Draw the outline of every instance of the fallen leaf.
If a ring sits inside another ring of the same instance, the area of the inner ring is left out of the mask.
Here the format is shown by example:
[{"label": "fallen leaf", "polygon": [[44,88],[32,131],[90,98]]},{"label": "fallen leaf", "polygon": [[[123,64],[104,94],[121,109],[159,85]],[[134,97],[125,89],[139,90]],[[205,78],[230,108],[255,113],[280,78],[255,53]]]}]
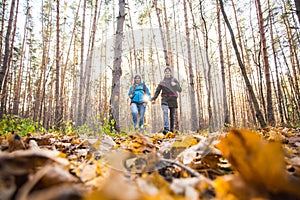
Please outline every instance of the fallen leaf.
[{"label": "fallen leaf", "polygon": [[285,169],[286,169],[283,151],[280,142],[269,142],[265,140],[257,133],[253,131],[232,129],[226,137],[222,138],[217,146],[222,152],[223,156],[231,163],[233,167],[247,184],[253,186],[259,190],[265,190],[274,195],[278,194],[279,195],[283,194],[290,195],[300,198],[300,184],[299,180],[296,180],[289,176]]}]

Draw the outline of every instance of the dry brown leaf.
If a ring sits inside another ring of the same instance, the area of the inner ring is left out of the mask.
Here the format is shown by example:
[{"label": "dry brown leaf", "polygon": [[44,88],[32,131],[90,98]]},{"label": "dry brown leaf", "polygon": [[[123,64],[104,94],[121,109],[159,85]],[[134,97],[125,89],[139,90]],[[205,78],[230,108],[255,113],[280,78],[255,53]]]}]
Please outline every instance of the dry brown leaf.
[{"label": "dry brown leaf", "polygon": [[10,136],[9,134],[7,138],[8,144],[8,151],[11,152],[18,150],[23,150],[25,149],[25,145],[22,138],[17,134],[10,134]]},{"label": "dry brown leaf", "polygon": [[88,161],[82,162],[77,168],[72,171],[76,174],[76,176],[80,178],[82,182],[86,182],[91,180],[101,175],[102,173],[101,167],[98,161],[94,160],[94,158],[92,158]]},{"label": "dry brown leaf", "polygon": [[28,200],[75,200],[82,200],[85,192],[87,192],[81,188],[79,185],[71,185],[67,183],[65,184],[55,185],[55,186],[41,190],[38,190],[33,192],[25,199]]},{"label": "dry brown leaf", "polygon": [[232,175],[224,175],[226,176],[219,177],[214,180],[214,186],[216,193],[216,199],[219,200],[248,200],[267,200],[267,194],[262,194],[261,191],[258,191],[250,185],[245,182],[240,176]]},{"label": "dry brown leaf", "polygon": [[137,188],[135,184],[124,177],[123,174],[119,173],[115,171],[111,171],[110,175],[106,180],[102,187],[98,190],[97,190],[86,196],[85,200],[97,200],[101,199],[110,200],[129,200],[127,199],[134,200],[140,200],[142,196],[140,191]]},{"label": "dry brown leaf", "polygon": [[244,130],[237,130],[235,129],[230,131],[226,137],[222,138],[220,142],[217,146],[222,151],[223,155],[239,173],[239,174],[246,183],[260,190],[264,189],[272,194],[284,194],[296,196],[300,198],[300,192],[299,190],[300,184],[299,180],[293,182],[285,169],[285,164],[283,151],[280,143],[276,142],[270,142],[263,140],[261,136],[254,131]]},{"label": "dry brown leaf", "polygon": [[69,165],[69,163],[67,159],[65,159],[65,155],[60,152],[56,151],[44,150],[35,151],[37,150],[18,150],[20,151],[15,151],[11,153],[1,153],[0,151],[0,160],[1,172],[16,175],[28,173],[33,171],[39,167],[54,162],[58,163],[60,165],[65,166],[65,167]]}]

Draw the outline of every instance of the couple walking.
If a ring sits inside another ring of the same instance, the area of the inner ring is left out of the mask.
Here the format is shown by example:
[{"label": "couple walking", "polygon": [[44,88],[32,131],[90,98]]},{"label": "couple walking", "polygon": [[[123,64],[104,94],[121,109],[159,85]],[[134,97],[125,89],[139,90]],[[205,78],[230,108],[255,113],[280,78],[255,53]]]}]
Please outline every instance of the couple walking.
[{"label": "couple walking", "polygon": [[[162,81],[158,85],[155,92],[153,97],[151,98],[150,92],[148,88],[145,83],[141,81],[141,75],[138,74],[134,76],[134,83],[129,90],[128,95],[131,100],[131,107],[133,123],[135,130],[138,126],[140,131],[144,130],[144,117],[146,108],[146,104],[150,99],[154,105],[155,101],[161,92],[161,104],[163,113],[163,117],[164,127],[163,134],[165,134],[169,131],[174,132],[175,118],[176,108],[178,108],[178,104],[177,100],[178,94],[176,93],[182,91],[181,87],[178,81],[171,74],[171,67],[166,67],[164,71],[164,77]],[[139,122],[139,126],[138,124],[138,118],[140,118]]]}]

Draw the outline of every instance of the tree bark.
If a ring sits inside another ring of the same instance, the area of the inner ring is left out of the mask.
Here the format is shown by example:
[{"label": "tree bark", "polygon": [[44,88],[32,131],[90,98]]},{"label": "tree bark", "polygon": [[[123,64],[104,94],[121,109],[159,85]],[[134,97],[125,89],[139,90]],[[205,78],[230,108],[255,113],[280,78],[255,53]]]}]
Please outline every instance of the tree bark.
[{"label": "tree bark", "polygon": [[23,57],[25,45],[25,43],[27,36],[27,25],[31,10],[29,7],[28,0],[27,3],[27,9],[25,21],[23,38],[21,48],[20,55],[20,59],[19,68],[17,74],[17,79],[14,93],[15,93],[13,101],[13,105],[12,114],[14,115],[18,115],[19,111],[20,99],[21,88],[23,69]]},{"label": "tree bark", "polygon": [[87,69],[86,78],[86,84],[84,102],[83,119],[83,123],[85,123],[87,119],[88,106],[92,104],[89,102],[91,97],[90,92],[90,88],[91,82],[90,84],[91,76],[92,64],[95,48],[94,50],[95,42],[96,28],[97,22],[98,4],[98,0],[96,0],[95,3],[94,13],[92,25],[91,42],[90,46],[91,45],[89,53],[87,62],[87,66],[86,71]]},{"label": "tree bark", "polygon": [[165,34],[163,30],[162,29],[162,23],[160,17],[161,8],[160,10],[157,5],[157,0],[154,0],[153,3],[155,8],[158,21],[159,25],[159,27],[161,35],[162,42],[163,46],[163,50],[165,59],[165,62],[166,66],[170,66],[170,63],[168,55],[167,46],[165,38]]},{"label": "tree bark", "polygon": [[[65,65],[63,66],[67,67],[69,63],[69,58],[72,47],[74,47],[73,50],[73,56],[75,59],[76,55],[76,29],[78,25],[77,23],[76,23],[79,17],[79,9],[81,4],[81,0],[79,0],[73,23],[74,23],[73,26],[72,33],[71,37],[67,54],[66,59]],[[74,120],[75,116],[75,113],[77,102],[76,103],[77,97],[77,87],[76,79],[77,81],[76,69],[77,63],[75,60],[72,66],[71,72],[73,80],[73,86],[72,84],[73,92],[72,97],[70,100],[74,106],[72,106],[70,107],[68,119]],[[64,84],[62,84],[61,89],[63,85]]]},{"label": "tree bark", "polygon": [[273,92],[277,93],[277,102],[279,114],[280,122],[282,124],[284,123],[283,104],[283,98],[281,86],[280,82],[281,78],[279,77],[279,73],[278,68],[279,70],[278,60],[276,51],[274,35],[273,30],[273,25],[274,21],[271,8],[270,1],[268,0],[269,13],[269,22],[270,30],[271,44],[273,55],[273,59],[275,70],[276,81],[274,81],[274,86],[276,82],[277,91],[275,88]]},{"label": "tree bark", "polygon": [[227,101],[226,86],[225,70],[224,59],[224,55],[222,45],[223,44],[222,39],[221,27],[220,16],[220,9],[219,2],[218,0],[216,1],[217,7],[217,16],[218,38],[219,48],[220,60],[221,70],[223,94],[223,102],[224,120],[224,125],[226,126],[230,125],[230,121],[229,112]]},{"label": "tree bark", "polygon": [[[123,31],[123,27],[125,19],[125,0],[119,0],[119,15],[117,18],[117,26],[115,44],[113,67],[112,76],[112,89],[110,102],[111,104],[110,114],[110,118],[111,128],[114,128],[118,133],[120,130],[120,123],[119,118],[120,110],[120,79],[122,75],[122,70],[121,66],[122,58],[122,51]],[[114,123],[112,123],[112,120],[114,120]]]},{"label": "tree bark", "polygon": [[[1,24],[0,37],[0,58],[2,58],[2,55],[3,51],[2,53],[3,47],[2,49],[3,45],[3,37],[4,39],[3,35],[4,31],[5,20],[1,20]],[[4,19],[6,14],[6,8],[7,0],[3,0],[2,4],[0,5],[2,5],[1,14],[1,19]],[[0,61],[1,66],[2,66],[2,62]]]},{"label": "tree bark", "polygon": [[267,121],[268,121],[270,125],[274,126],[276,122],[275,121],[273,106],[272,93],[271,81],[270,74],[270,68],[268,56],[266,40],[264,27],[262,10],[260,0],[256,0],[257,11],[258,13],[259,30],[262,48],[262,54],[263,58],[262,59],[264,67],[265,78],[266,82],[267,102]]},{"label": "tree bark", "polygon": [[172,46],[170,37],[169,28],[169,23],[167,15],[166,6],[165,0],[163,0],[164,8],[163,6],[164,14],[164,19],[166,31],[167,48],[167,52],[169,65],[174,71],[173,55],[171,54],[173,53],[172,50]]},{"label": "tree bark", "polygon": [[[79,90],[79,94],[78,98],[83,97],[84,89],[84,82],[85,84],[84,77],[84,67],[85,69],[84,62],[84,49],[85,41],[84,43],[85,37],[85,26],[86,8],[87,0],[84,0],[83,9],[82,23],[81,36],[81,48],[80,61],[81,59],[80,66],[80,77]],[[82,101],[79,99],[78,99],[77,112],[77,125],[82,125],[82,114],[83,110],[82,109]]]},{"label": "tree bark", "polygon": [[[205,125],[203,113],[204,113],[202,100],[202,96],[201,96],[203,93],[201,83],[203,83],[202,79],[200,72],[201,71],[199,68],[204,66],[199,66],[199,64],[198,63],[202,61],[202,63],[204,63],[204,59],[202,55],[201,48],[201,44],[199,36],[197,27],[195,26],[197,23],[195,19],[194,13],[193,10],[193,6],[190,0],[188,0],[190,11],[192,18],[192,22],[194,26],[195,37],[196,39],[194,46],[195,49],[199,49],[200,55],[195,54],[194,61],[195,59],[196,75],[196,93],[198,101],[197,100],[198,104],[198,129],[201,130],[205,129],[206,128]],[[201,75],[204,76],[204,74]],[[197,40],[197,44],[196,42]]]},{"label": "tree bark", "polygon": [[191,126],[191,130],[193,131],[197,131],[199,127],[198,126],[197,111],[196,107],[195,90],[194,75],[192,63],[191,49],[190,40],[189,23],[188,25],[187,9],[186,0],[183,1],[184,7],[184,17],[185,27],[186,37],[188,56],[188,61],[189,77],[190,79],[189,80],[190,88],[189,86],[190,91],[189,95],[191,108],[191,120],[192,118]]},{"label": "tree bark", "polygon": [[7,79],[6,78],[8,74],[9,70],[9,66],[10,60],[9,60],[12,48],[11,43],[11,35],[14,18],[14,11],[16,3],[16,0],[12,0],[11,5],[9,19],[6,33],[5,38],[5,44],[4,57],[1,69],[0,70],[0,92],[1,96],[0,103],[1,103],[0,108],[0,120],[1,118],[2,120],[5,109],[5,100],[7,95],[6,92]]},{"label": "tree bark", "polygon": [[60,0],[56,0],[56,12],[57,10],[56,17],[56,74],[55,79],[56,77],[55,86],[55,105],[56,103],[55,110],[55,127],[58,129],[60,127],[62,118],[62,109],[63,105],[61,105],[61,98],[63,98],[59,95],[63,93],[60,90],[60,73],[61,69],[60,62],[60,18]]},{"label": "tree bark", "polygon": [[[293,112],[298,115],[299,119],[300,117],[300,91],[299,80],[298,76],[300,73],[300,68],[298,52],[299,44],[294,42],[296,42],[296,41],[293,36],[295,34],[291,28],[291,24],[290,20],[287,15],[284,15],[283,20],[283,22],[286,28],[287,37],[289,50],[289,56],[290,62],[289,66],[292,68],[293,80],[293,84],[291,85],[294,89],[296,105],[294,106],[297,107]],[[285,1],[282,0],[284,6],[283,7],[285,12],[289,12]],[[299,40],[299,36],[298,34],[298,38]]]}]

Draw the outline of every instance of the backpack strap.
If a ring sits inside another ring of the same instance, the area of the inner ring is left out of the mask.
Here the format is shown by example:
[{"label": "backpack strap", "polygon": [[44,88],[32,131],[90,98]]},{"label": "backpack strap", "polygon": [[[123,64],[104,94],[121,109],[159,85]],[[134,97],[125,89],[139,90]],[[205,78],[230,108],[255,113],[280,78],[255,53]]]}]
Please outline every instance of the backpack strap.
[{"label": "backpack strap", "polygon": [[143,83],[143,90],[146,95],[146,86],[144,81]]},{"label": "backpack strap", "polygon": [[[133,95],[137,85],[135,84],[134,83],[131,93]],[[146,86],[144,81],[143,83],[143,90],[146,95]]]},{"label": "backpack strap", "polygon": [[133,99],[134,92],[136,88],[137,85],[135,84],[134,83],[131,93]]},{"label": "backpack strap", "polygon": [[[164,78],[160,83],[165,83],[166,82]],[[174,77],[172,77],[171,82],[174,82],[175,81]]]}]

